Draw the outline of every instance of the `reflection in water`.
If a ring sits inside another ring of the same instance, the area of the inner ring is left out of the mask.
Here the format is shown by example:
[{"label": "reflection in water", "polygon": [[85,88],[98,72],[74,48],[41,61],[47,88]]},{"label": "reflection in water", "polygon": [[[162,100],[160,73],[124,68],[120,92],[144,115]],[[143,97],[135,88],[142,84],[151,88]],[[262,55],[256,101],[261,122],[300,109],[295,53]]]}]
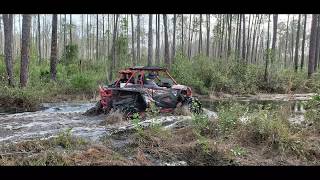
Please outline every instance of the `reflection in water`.
[{"label": "reflection in water", "polygon": [[285,109],[290,110],[290,116],[289,121],[293,122],[294,123],[299,123],[303,121],[304,120],[305,106],[305,102],[307,101],[282,101],[262,100],[254,100],[250,101],[244,100],[224,100],[216,101],[218,100],[211,101],[205,100],[201,100],[203,107],[213,111],[217,112],[219,108],[228,107],[237,103],[245,106],[248,107],[248,111],[251,112],[254,110],[261,109],[267,109],[274,110]]}]

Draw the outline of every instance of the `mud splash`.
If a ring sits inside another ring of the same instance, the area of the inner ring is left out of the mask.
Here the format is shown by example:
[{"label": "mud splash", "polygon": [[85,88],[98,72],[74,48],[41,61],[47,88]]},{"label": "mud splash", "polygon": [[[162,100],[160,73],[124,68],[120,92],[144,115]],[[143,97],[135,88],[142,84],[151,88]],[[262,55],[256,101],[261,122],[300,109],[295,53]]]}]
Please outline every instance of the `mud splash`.
[{"label": "mud splash", "polygon": [[[101,125],[107,116],[103,115],[90,117],[81,114],[94,105],[91,103],[82,104],[84,103],[57,103],[55,104],[44,104],[45,109],[41,111],[0,115],[0,143],[13,142],[18,142],[26,140],[48,138],[59,135],[58,134],[70,128],[72,135],[98,142],[102,137],[121,131],[129,131],[134,129],[134,125],[130,122],[127,121],[110,125]],[[141,126],[146,127],[156,121],[167,128],[173,127],[182,122],[192,118],[190,117],[165,116],[160,118],[147,120],[140,122]],[[215,116],[217,115],[213,112],[206,110],[209,116]]]}]

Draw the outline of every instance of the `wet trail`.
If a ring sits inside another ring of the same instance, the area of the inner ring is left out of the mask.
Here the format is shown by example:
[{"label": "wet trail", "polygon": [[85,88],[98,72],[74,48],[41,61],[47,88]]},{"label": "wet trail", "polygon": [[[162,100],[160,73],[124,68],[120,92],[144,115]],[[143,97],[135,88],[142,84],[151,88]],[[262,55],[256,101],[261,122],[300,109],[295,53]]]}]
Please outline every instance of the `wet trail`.
[{"label": "wet trail", "polygon": [[104,120],[101,116],[91,117],[83,116],[82,113],[93,105],[92,103],[84,104],[74,104],[64,103],[62,104],[44,104],[45,107],[48,107],[44,110],[35,112],[29,112],[12,114],[0,115],[0,142],[17,142],[19,141],[37,138],[47,138],[56,135],[60,132],[69,128],[72,128],[72,133],[76,136],[86,137],[91,139],[95,141],[106,133],[105,126],[98,125]]},{"label": "wet trail", "polygon": [[[50,103],[48,104],[43,104],[44,109],[36,112],[29,112],[10,114],[0,114],[0,143],[18,142],[21,141],[38,138],[47,138],[58,135],[58,133],[62,132],[69,128],[73,128],[71,131],[72,135],[98,142],[101,138],[119,131],[126,131],[134,128],[132,123],[127,121],[110,125],[103,124],[107,116],[103,115],[90,117],[81,114],[94,105],[94,103]],[[165,116],[157,119],[165,128],[170,128],[174,126],[178,126],[182,123],[191,118],[190,116]],[[303,112],[304,114],[303,104],[300,100],[289,103],[294,113],[290,119],[294,122],[299,122],[303,121]],[[204,106],[208,109],[204,111],[211,116],[217,117],[215,112],[217,104],[223,101],[208,101],[210,102],[203,101]],[[148,119],[140,123],[143,126],[149,126],[155,119]],[[250,103],[254,105],[264,104],[266,101],[254,101],[250,99]],[[244,97],[240,102],[248,102]],[[274,103],[277,108],[279,104]],[[225,102],[235,102],[234,100]],[[280,101],[284,103],[288,101]]]}]

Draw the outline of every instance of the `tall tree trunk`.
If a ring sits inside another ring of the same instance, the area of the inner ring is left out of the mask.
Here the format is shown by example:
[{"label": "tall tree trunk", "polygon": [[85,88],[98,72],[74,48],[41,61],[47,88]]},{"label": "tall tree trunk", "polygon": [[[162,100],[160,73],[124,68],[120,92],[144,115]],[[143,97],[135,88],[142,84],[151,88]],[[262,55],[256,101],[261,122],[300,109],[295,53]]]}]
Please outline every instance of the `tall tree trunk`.
[{"label": "tall tree trunk", "polygon": [[301,54],[301,59],[300,68],[302,71],[304,64],[304,59],[305,51],[304,53],[305,47],[305,42],[306,30],[307,14],[305,14],[304,17],[304,25],[303,34],[302,45],[301,49],[302,47]]},{"label": "tall tree trunk", "polygon": [[308,77],[310,78],[314,71],[315,54],[316,50],[316,42],[317,36],[316,38],[317,24],[317,14],[312,14],[311,32],[310,37],[310,41],[309,54],[308,71]]},{"label": "tall tree trunk", "polygon": [[131,42],[132,46],[131,52],[132,54],[132,63],[134,67],[136,64],[135,52],[134,43],[134,35],[135,37],[134,32],[134,27],[133,14],[131,14],[131,26],[132,30],[131,28],[132,34],[132,44]]},{"label": "tall tree trunk", "polygon": [[149,25],[148,40],[148,66],[151,66],[152,65],[153,57],[153,34],[152,30],[153,32],[152,25],[152,14],[149,14]]},{"label": "tall tree trunk", "polygon": [[251,14],[249,14],[248,30],[247,33],[246,47],[245,52],[246,50],[246,59],[245,57],[247,64],[249,60],[249,54],[250,56],[249,51],[250,44],[251,38],[250,40],[251,36],[251,32],[252,26],[254,19],[254,15],[251,23]]},{"label": "tall tree trunk", "polygon": [[246,53],[246,49],[245,36],[245,14],[242,15],[243,23],[243,33],[242,37],[243,35],[242,39],[243,37],[242,50],[242,59],[244,62],[246,54],[244,53]]},{"label": "tall tree trunk", "polygon": [[290,57],[291,55],[290,59],[290,63],[293,63],[294,61],[294,55],[293,57],[294,49],[294,22],[293,24],[294,20],[294,16],[292,17],[291,30],[291,46]]},{"label": "tall tree trunk", "polygon": [[108,29],[107,42],[108,40],[107,45],[107,55],[109,59],[110,51],[110,19],[109,18],[110,14],[109,13],[107,18],[108,20]]},{"label": "tall tree trunk", "polygon": [[256,19],[254,25],[253,39],[252,42],[251,55],[250,60],[252,64],[253,62],[254,53],[255,43],[257,31],[257,26],[258,28],[257,24],[261,22],[258,21],[261,21],[258,14],[257,16],[256,14]]},{"label": "tall tree trunk", "polygon": [[70,14],[70,19],[69,17],[70,25],[69,29],[70,33],[70,45],[72,45],[72,14]]},{"label": "tall tree trunk", "polygon": [[103,35],[102,40],[102,50],[103,48],[101,55],[103,56],[103,60],[105,56],[105,48],[106,50],[105,45],[105,17],[106,16],[102,15],[102,37]]},{"label": "tall tree trunk", "polygon": [[220,46],[220,54],[219,58],[222,59],[223,51],[223,40],[224,36],[225,22],[225,17],[223,14],[222,19],[223,17],[222,26],[221,36],[220,43],[221,41]]},{"label": "tall tree trunk", "polygon": [[286,33],[285,48],[285,56],[284,63],[284,67],[286,67],[287,63],[287,56],[288,42],[289,28],[289,18],[290,20],[289,15],[288,13],[287,22]]},{"label": "tall tree trunk", "polygon": [[66,47],[66,24],[67,26],[66,19],[66,14],[64,14],[64,27],[63,25],[64,29],[63,27],[64,31],[63,37],[64,39],[63,52],[65,56],[66,53],[65,49]]},{"label": "tall tree trunk", "polygon": [[238,47],[238,43],[239,37],[238,39],[239,33],[239,22],[240,18],[239,20],[239,14],[235,17],[237,17],[236,24],[236,28],[235,32],[236,30],[235,34],[236,32],[235,43],[235,49],[234,47],[235,51],[235,57],[237,61],[238,55],[238,50],[239,52]]},{"label": "tall tree trunk", "polygon": [[206,56],[209,57],[209,53],[210,41],[210,14],[207,14],[206,21],[207,19],[207,39],[206,37],[207,41],[207,43],[206,46],[207,44],[206,49]]},{"label": "tall tree trunk", "polygon": [[278,16],[278,14],[274,14],[273,17],[273,34],[272,43],[271,58],[271,65],[274,62],[275,56],[276,47],[277,33]]},{"label": "tall tree trunk", "polygon": [[320,42],[320,23],[319,14],[317,14],[318,18],[317,19],[317,23],[316,38],[316,50],[315,55],[314,68],[314,72],[316,72],[318,64],[319,57],[320,51],[319,52]]},{"label": "tall tree trunk", "polygon": [[96,18],[96,60],[100,59],[99,58],[99,30],[98,32],[99,28],[99,18],[97,13]]},{"label": "tall tree trunk", "polygon": [[165,14],[163,14],[163,22],[164,26],[165,38],[165,49],[164,58],[164,62],[167,67],[170,67],[170,63],[169,48],[168,32],[167,23],[167,15]]},{"label": "tall tree trunk", "polygon": [[189,30],[188,41],[188,58],[190,61],[191,55],[191,31],[192,17],[190,16],[192,16],[190,13],[189,18],[189,26],[188,30],[189,28],[188,32]]},{"label": "tall tree trunk", "polygon": [[232,14],[229,15],[229,19],[228,34],[228,43],[227,58],[229,59],[231,55],[231,38],[232,24]]},{"label": "tall tree trunk", "polygon": [[25,87],[27,86],[28,76],[29,55],[30,47],[30,37],[31,25],[31,21],[32,19],[30,14],[23,14],[22,24],[22,28],[21,51],[21,58],[20,77],[20,85],[21,87]]},{"label": "tall tree trunk", "polygon": [[3,14],[2,16],[3,20],[4,30],[4,48],[5,60],[8,82],[9,86],[14,86],[15,83],[13,73],[13,48],[12,44],[13,40],[13,15],[11,14]]},{"label": "tall tree trunk", "polygon": [[238,17],[239,15],[239,28],[238,32],[239,30],[238,35],[238,45],[237,50],[238,48],[237,55],[238,60],[240,58],[241,48],[240,50],[241,46],[241,27],[242,29],[241,25],[242,27],[241,20],[242,22],[242,17],[239,13]]},{"label": "tall tree trunk", "polygon": [[175,41],[176,37],[176,14],[174,14],[173,21],[173,33],[172,48],[172,54],[171,59],[173,64],[174,62],[176,50],[176,39]]},{"label": "tall tree trunk", "polygon": [[266,50],[267,48],[266,58],[265,67],[264,78],[265,82],[268,82],[268,71],[269,55],[269,44],[270,34],[269,36],[270,32],[270,13],[268,16],[268,23],[267,38],[267,46]]},{"label": "tall tree trunk", "polygon": [[259,37],[261,36],[260,27],[261,29],[261,24],[263,17],[263,15],[260,16],[260,21],[259,21],[257,34],[260,34],[256,36],[258,37],[257,38],[255,47],[255,51],[253,52],[255,52],[253,58],[255,63],[257,63],[257,57],[258,49]]},{"label": "tall tree trunk", "polygon": [[301,18],[301,14],[299,14],[298,23],[297,31],[296,40],[295,54],[294,58],[295,68],[295,72],[297,72],[298,68],[298,58],[299,46],[299,42],[300,36],[299,38],[300,32],[300,26]]},{"label": "tall tree trunk", "polygon": [[199,41],[198,50],[198,54],[201,54],[202,50],[202,14],[200,14],[200,19],[199,28],[200,26],[199,35]]},{"label": "tall tree trunk", "polygon": [[51,49],[50,66],[50,74],[51,80],[57,81],[56,80],[56,76],[57,72],[56,68],[57,64],[57,14],[53,14],[52,19],[52,32],[51,45]]},{"label": "tall tree trunk", "polygon": [[140,63],[141,63],[140,60],[140,16],[138,13],[137,18],[137,62]]},{"label": "tall tree trunk", "polygon": [[116,16],[114,16],[114,25],[113,32],[112,49],[112,65],[110,66],[109,73],[109,82],[111,82],[113,78],[113,71],[114,71],[116,67],[115,68],[116,61],[115,63],[116,59],[116,42],[117,32],[118,22],[119,14],[116,14]]},{"label": "tall tree trunk", "polygon": [[38,14],[38,48],[39,58],[38,56],[39,59],[38,60],[40,65],[41,61],[41,56],[42,58],[41,53],[41,35],[40,31],[41,33],[40,28],[40,14]]},{"label": "tall tree trunk", "polygon": [[181,14],[181,48],[182,54],[184,57],[184,16],[185,15]]},{"label": "tall tree trunk", "polygon": [[157,28],[156,39],[156,64],[159,65],[160,65],[160,15],[158,14],[156,16],[157,18],[156,23],[157,25],[156,30]]}]

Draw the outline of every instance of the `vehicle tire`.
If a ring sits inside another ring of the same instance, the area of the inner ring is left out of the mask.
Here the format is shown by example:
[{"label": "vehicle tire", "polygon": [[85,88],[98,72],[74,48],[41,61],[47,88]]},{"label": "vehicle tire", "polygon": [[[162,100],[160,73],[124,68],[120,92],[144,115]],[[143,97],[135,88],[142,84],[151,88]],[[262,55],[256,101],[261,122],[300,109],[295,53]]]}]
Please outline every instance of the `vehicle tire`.
[{"label": "vehicle tire", "polygon": [[188,106],[188,107],[190,111],[190,112],[194,113],[199,114],[203,112],[202,107],[202,105],[200,101],[196,98],[187,98],[184,102],[183,104]]},{"label": "vehicle tire", "polygon": [[93,116],[101,114],[103,112],[102,109],[102,105],[100,101],[98,101],[95,105],[95,106],[87,110],[83,115],[89,116]]}]

